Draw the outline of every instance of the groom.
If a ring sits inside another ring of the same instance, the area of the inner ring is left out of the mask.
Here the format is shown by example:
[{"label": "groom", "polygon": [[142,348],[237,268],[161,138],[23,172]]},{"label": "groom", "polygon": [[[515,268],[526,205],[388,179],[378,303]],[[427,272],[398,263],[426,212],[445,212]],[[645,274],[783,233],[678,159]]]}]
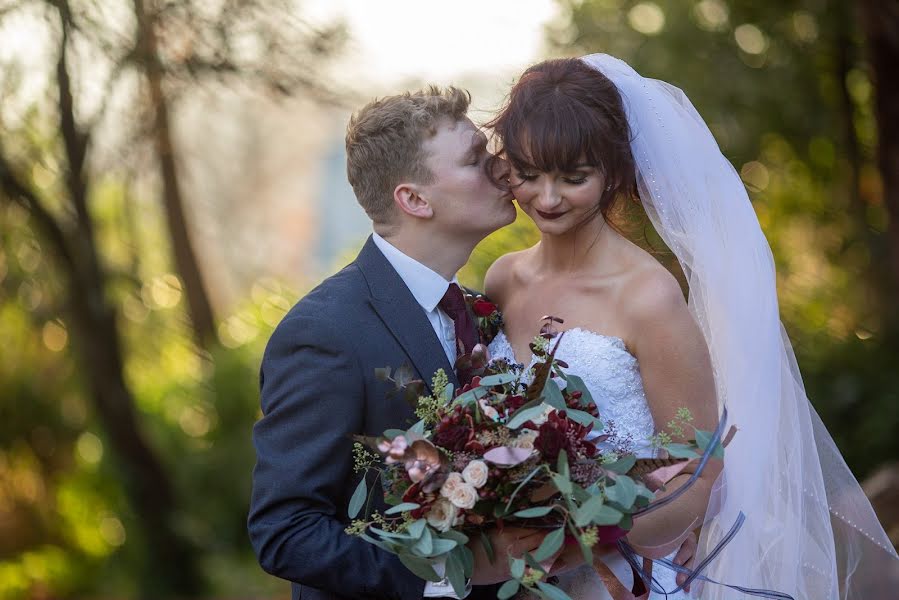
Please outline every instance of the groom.
[{"label": "groom", "polygon": [[[411,363],[425,383],[441,367],[456,385],[453,367],[460,344],[468,352],[476,333],[455,277],[481,239],[516,219],[511,194],[494,186],[488,174],[486,138],[466,116],[470,96],[458,88],[432,89],[390,97],[368,104],[350,119],[346,139],[348,177],[359,202],[372,220],[374,232],[354,262],[313,290],[291,309],[273,333],[265,352],[260,373],[262,418],[253,427],[257,456],[248,526],[253,547],[265,571],[293,582],[293,599],[379,598],[405,600],[454,595],[450,585],[424,582],[405,568],[396,557],[346,532],[347,505],[359,476],[353,471],[351,434],[380,435],[388,428],[405,428],[417,419],[402,397],[388,397],[389,384],[375,378],[375,368]],[[533,531],[508,528],[494,539],[497,557],[535,550],[544,536]],[[477,543],[473,583],[495,583],[509,578],[504,557],[491,564]],[[474,586],[469,599],[495,597],[495,587]],[[385,509],[380,492],[375,492],[375,508]]]}]

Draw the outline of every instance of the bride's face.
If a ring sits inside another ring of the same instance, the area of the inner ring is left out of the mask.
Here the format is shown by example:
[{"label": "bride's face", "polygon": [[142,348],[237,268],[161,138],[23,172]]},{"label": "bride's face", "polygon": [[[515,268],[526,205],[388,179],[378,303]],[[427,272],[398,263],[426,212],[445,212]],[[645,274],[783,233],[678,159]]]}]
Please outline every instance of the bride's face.
[{"label": "bride's face", "polygon": [[598,207],[604,185],[603,177],[597,168],[586,164],[579,164],[569,171],[542,172],[527,166],[513,166],[510,175],[510,182],[514,195],[523,211],[531,217],[541,232],[559,235],[565,233],[599,214]]}]

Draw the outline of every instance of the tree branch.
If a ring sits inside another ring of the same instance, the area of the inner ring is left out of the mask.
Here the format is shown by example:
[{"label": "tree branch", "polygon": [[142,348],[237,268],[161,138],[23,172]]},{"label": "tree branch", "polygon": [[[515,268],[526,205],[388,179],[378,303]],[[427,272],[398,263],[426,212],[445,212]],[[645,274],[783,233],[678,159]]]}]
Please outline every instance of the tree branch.
[{"label": "tree branch", "polygon": [[63,227],[43,204],[35,192],[17,178],[1,147],[0,148],[0,189],[2,193],[0,199],[17,203],[27,211],[34,219],[46,238],[56,250],[66,267],[74,273],[78,271],[78,265]]}]

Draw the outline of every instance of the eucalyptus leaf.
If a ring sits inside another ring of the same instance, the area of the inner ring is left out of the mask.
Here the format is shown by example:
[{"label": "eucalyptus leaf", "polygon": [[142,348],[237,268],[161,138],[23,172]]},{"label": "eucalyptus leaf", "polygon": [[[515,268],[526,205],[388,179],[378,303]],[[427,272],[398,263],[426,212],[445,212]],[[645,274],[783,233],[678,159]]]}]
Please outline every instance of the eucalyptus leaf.
[{"label": "eucalyptus leaf", "polygon": [[669,454],[672,458],[684,458],[691,459],[700,456],[696,451],[694,447],[687,444],[673,443],[664,445],[663,447]]},{"label": "eucalyptus leaf", "polygon": [[403,553],[398,555],[400,560],[410,571],[421,579],[433,582],[438,582],[443,579],[435,572],[431,563],[429,560],[413,556],[413,555]]},{"label": "eucalyptus leaf", "polygon": [[421,436],[425,435],[424,434],[425,428],[425,420],[420,420],[411,427],[408,431],[411,433],[415,433]]},{"label": "eucalyptus leaf", "polygon": [[528,566],[542,574],[546,574],[546,570],[534,557],[531,553],[526,552],[523,557],[526,562]]},{"label": "eucalyptus leaf", "polygon": [[458,598],[465,598],[466,580],[463,563],[460,557],[454,551],[447,556],[445,567],[445,573],[455,593]]},{"label": "eucalyptus leaf", "polygon": [[428,556],[439,556],[447,553],[458,547],[458,543],[453,540],[438,538],[432,539],[432,549]]},{"label": "eucalyptus leaf", "polygon": [[513,514],[513,516],[521,518],[531,518],[540,517],[544,516],[553,510],[553,507],[549,506],[544,506],[540,507],[535,507],[519,511]]},{"label": "eucalyptus leaf", "polygon": [[632,469],[637,460],[635,455],[631,454],[627,454],[615,462],[601,465],[604,468],[615,473],[624,474]]},{"label": "eucalyptus leaf", "polygon": [[551,478],[556,488],[564,495],[570,495],[572,492],[571,482],[568,478],[556,473],[551,473]]},{"label": "eucalyptus leaf", "polygon": [[434,553],[434,540],[429,528],[424,528],[422,535],[412,547],[413,552],[422,557],[427,557]]},{"label": "eucalyptus leaf", "polygon": [[510,573],[513,578],[520,579],[524,576],[525,562],[523,559],[510,557]]},{"label": "eucalyptus leaf", "polygon": [[526,422],[541,415],[545,411],[545,407],[543,403],[527,409],[520,409],[514,413],[514,414],[507,423],[506,426],[511,429],[517,429],[523,425]]},{"label": "eucalyptus leaf", "polygon": [[358,516],[365,503],[367,497],[368,491],[366,480],[364,476],[363,476],[356,488],[350,500],[348,507],[348,514],[349,518],[354,519]]},{"label": "eucalyptus leaf", "polygon": [[501,586],[497,592],[497,600],[508,600],[518,593],[520,586],[519,581],[513,579],[507,581]]},{"label": "eucalyptus leaf", "polygon": [[495,552],[492,543],[486,533],[482,528],[480,531],[480,539],[483,546],[486,554],[490,563],[492,564],[495,562],[496,558]]},{"label": "eucalyptus leaf", "polygon": [[390,440],[392,440],[398,436],[407,433],[403,430],[397,429],[389,429],[384,432],[384,437]]},{"label": "eucalyptus leaf", "polygon": [[575,524],[581,528],[586,527],[596,519],[600,512],[604,504],[602,496],[594,496],[577,509],[575,516]]},{"label": "eucalyptus leaf", "polygon": [[444,403],[448,404],[452,401],[454,392],[455,391],[455,387],[452,383],[448,383],[444,390]]},{"label": "eucalyptus leaf", "polygon": [[501,373],[487,376],[480,379],[480,386],[491,387],[498,385],[504,385],[518,380],[519,377],[513,373]]},{"label": "eucalyptus leaf", "polygon": [[567,410],[567,406],[557,383],[552,379],[547,379],[546,383],[543,390],[543,399],[545,403],[559,410]]},{"label": "eucalyptus leaf", "polygon": [[569,419],[581,425],[586,426],[593,425],[593,431],[601,431],[603,428],[603,423],[598,419],[594,417],[587,412],[575,409],[566,409],[566,413]]},{"label": "eucalyptus leaf", "polygon": [[402,533],[390,532],[374,527],[370,527],[370,531],[374,533],[383,538],[413,541],[418,538],[412,536],[407,533]]},{"label": "eucalyptus leaf", "polygon": [[411,524],[407,529],[407,533],[411,539],[416,539],[420,538],[423,533],[426,529],[427,521],[424,519],[419,519]]},{"label": "eucalyptus leaf", "polygon": [[390,515],[412,510],[420,508],[420,505],[416,503],[410,503],[402,503],[394,506],[385,511],[385,514]]},{"label": "eucalyptus leaf", "polygon": [[545,536],[541,544],[533,554],[533,558],[539,562],[547,560],[560,550],[564,541],[564,527],[554,530]]},{"label": "eucalyptus leaf", "polygon": [[469,537],[462,533],[454,529],[450,529],[440,534],[440,537],[444,539],[449,539],[454,541],[460,545],[464,545],[468,543]]},{"label": "eucalyptus leaf", "polygon": [[469,580],[473,574],[474,560],[474,554],[467,546],[461,545],[454,551],[458,553],[462,561],[465,577]]},{"label": "eucalyptus leaf", "polygon": [[623,513],[612,507],[604,504],[597,512],[596,516],[594,519],[594,523],[598,525],[617,525],[621,520]]},{"label": "eucalyptus leaf", "polygon": [[572,482],[573,497],[578,503],[582,503],[587,501],[593,495],[576,483]]},{"label": "eucalyptus leaf", "polygon": [[539,581],[537,583],[538,589],[544,593],[550,600],[572,600],[563,590],[553,585]]},{"label": "eucalyptus leaf", "polygon": [[576,539],[583,556],[585,564],[589,565],[593,563],[593,556],[591,547],[584,543],[580,533],[571,520],[568,520],[567,524],[572,536]]},{"label": "eucalyptus leaf", "polygon": [[[711,441],[715,433],[696,429],[695,434],[697,444],[702,451],[704,452],[711,442]],[[715,447],[711,454],[712,457],[724,459],[724,450],[719,438],[718,444]]]},{"label": "eucalyptus leaf", "polygon": [[570,480],[570,474],[567,453],[565,450],[561,450],[558,456],[557,463],[557,473],[566,478]]},{"label": "eucalyptus leaf", "polygon": [[606,487],[606,492],[608,499],[624,507],[628,508],[632,506],[637,495],[637,489],[635,483],[631,478],[624,475],[619,475],[615,480],[614,485]]},{"label": "eucalyptus leaf", "polygon": [[395,554],[397,554],[401,547],[397,544],[382,540],[377,539],[366,534],[361,534],[360,537],[366,541],[385,550],[386,551]]},{"label": "eucalyptus leaf", "polygon": [[463,405],[475,402],[486,395],[487,393],[483,387],[476,387],[462,394],[455,398],[454,404],[458,404]]}]

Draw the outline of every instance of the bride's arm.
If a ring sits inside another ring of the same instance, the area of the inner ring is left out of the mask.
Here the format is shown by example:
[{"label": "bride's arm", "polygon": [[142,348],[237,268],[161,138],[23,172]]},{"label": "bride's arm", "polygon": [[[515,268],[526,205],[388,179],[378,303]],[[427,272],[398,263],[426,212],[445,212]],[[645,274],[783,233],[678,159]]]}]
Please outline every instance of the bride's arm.
[{"label": "bride's arm", "polygon": [[[667,272],[654,271],[636,282],[625,300],[629,331],[635,332],[628,341],[629,348],[637,357],[648,403],[657,432],[667,428],[667,424],[676,418],[678,409],[687,407],[694,418],[692,425],[705,431],[714,430],[717,424],[717,402],[711,362],[703,335],[688,309],[677,281]],[[721,461],[713,460],[708,462],[699,479],[677,501],[637,519],[627,539],[642,554],[651,558],[661,558],[676,550],[686,536],[703,522],[712,486],[721,468]],[[678,489],[691,476],[688,471],[671,480],[659,497],[663,497]],[[692,436],[692,430],[685,427],[683,439],[671,434],[673,441],[678,442]]]}]

